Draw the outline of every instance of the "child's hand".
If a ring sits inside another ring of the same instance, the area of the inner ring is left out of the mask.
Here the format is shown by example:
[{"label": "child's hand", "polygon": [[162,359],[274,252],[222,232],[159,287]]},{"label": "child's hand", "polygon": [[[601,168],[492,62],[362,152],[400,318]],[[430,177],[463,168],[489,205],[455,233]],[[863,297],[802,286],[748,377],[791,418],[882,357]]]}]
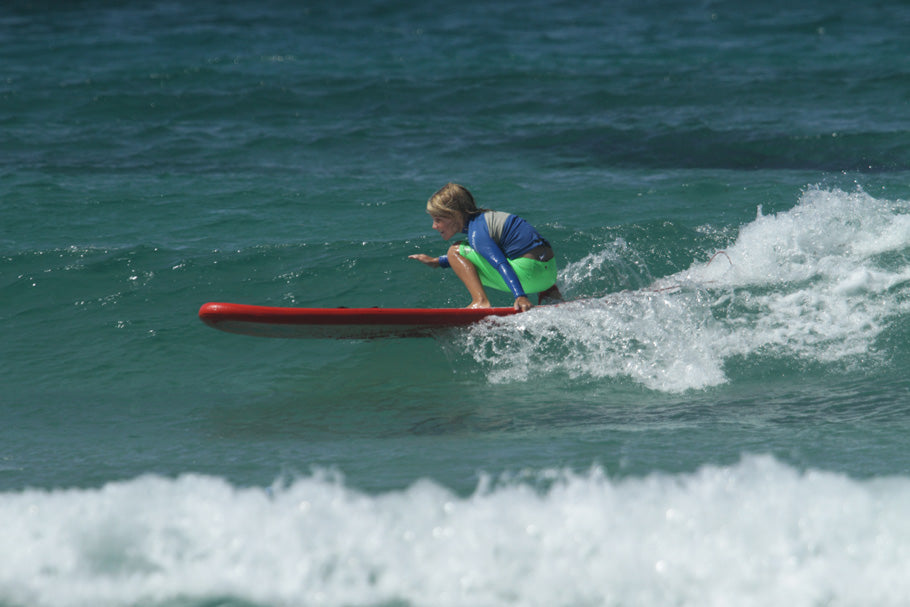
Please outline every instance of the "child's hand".
[{"label": "child's hand", "polygon": [[432,257],[425,254],[415,254],[413,255],[409,255],[409,259],[414,259],[419,261],[430,267],[434,267],[435,268],[439,267],[439,262],[437,257]]},{"label": "child's hand", "polygon": [[516,298],[513,306],[515,310],[523,312],[527,311],[531,309],[532,305],[529,299],[525,296],[521,296]]}]

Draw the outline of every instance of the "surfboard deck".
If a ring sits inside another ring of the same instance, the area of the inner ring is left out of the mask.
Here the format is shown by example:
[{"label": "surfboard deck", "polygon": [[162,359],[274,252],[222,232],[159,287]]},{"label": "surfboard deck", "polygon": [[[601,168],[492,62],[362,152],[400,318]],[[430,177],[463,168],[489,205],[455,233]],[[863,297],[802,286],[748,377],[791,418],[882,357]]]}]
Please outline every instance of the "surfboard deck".
[{"label": "surfboard deck", "polygon": [[209,302],[200,307],[199,318],[207,325],[226,332],[259,337],[288,338],[366,339],[392,337],[420,337],[429,336],[443,329],[466,326],[490,317],[508,316],[518,312],[512,308],[488,308],[484,309],[446,308],[302,308],[262,306],[231,303]]}]

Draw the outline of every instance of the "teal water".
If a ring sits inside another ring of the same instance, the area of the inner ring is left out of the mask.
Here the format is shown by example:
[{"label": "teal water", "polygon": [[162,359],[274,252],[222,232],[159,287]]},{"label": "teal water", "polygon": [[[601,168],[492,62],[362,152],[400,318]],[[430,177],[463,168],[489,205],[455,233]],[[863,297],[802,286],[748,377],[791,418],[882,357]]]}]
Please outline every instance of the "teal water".
[{"label": "teal water", "polygon": [[[907,7],[902,3],[655,2],[465,3],[356,2],[331,6],[278,2],[8,4],[0,9],[0,505],[0,539],[13,549],[0,558],[0,605],[903,605],[908,601],[910,379],[910,178]],[[213,331],[197,320],[197,310],[207,300],[290,306],[458,307],[469,301],[456,277],[406,259],[414,252],[445,252],[423,209],[428,196],[450,179],[467,185],[482,205],[520,214],[536,225],[558,250],[561,291],[575,302],[425,339],[357,341],[256,339]]]}]

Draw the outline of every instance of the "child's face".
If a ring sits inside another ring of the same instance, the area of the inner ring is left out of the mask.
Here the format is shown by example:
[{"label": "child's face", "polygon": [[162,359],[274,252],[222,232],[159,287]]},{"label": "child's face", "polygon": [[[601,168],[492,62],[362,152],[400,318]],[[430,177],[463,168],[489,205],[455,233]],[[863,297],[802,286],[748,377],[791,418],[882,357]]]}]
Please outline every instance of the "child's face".
[{"label": "child's face", "polygon": [[456,216],[434,216],[432,226],[434,230],[438,231],[444,240],[448,240],[462,230],[462,222],[460,218]]}]

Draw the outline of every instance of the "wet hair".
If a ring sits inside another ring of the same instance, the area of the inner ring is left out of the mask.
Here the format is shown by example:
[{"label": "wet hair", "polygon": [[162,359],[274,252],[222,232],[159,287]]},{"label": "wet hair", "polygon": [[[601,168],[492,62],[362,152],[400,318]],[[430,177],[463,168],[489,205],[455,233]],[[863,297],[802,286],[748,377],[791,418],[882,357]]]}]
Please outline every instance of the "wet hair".
[{"label": "wet hair", "polygon": [[466,220],[487,210],[478,208],[471,193],[463,186],[450,182],[434,193],[427,203],[427,213],[434,217],[449,217],[460,216]]}]

